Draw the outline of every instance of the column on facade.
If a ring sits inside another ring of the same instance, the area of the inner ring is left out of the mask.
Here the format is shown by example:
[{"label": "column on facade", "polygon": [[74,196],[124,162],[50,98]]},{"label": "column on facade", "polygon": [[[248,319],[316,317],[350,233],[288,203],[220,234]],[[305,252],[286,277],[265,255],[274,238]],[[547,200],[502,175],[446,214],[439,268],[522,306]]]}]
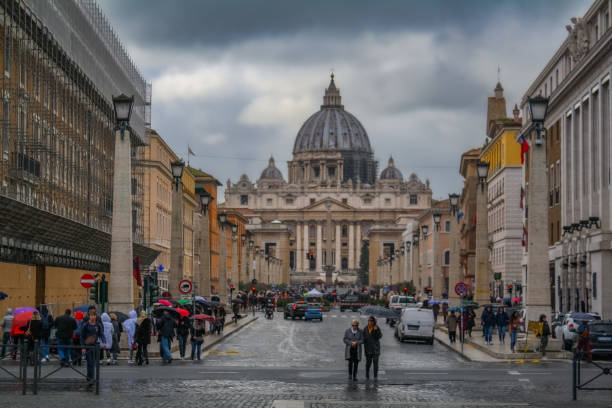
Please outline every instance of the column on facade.
[{"label": "column on facade", "polygon": [[348,269],[352,272],[355,268],[355,254],[354,249],[355,245],[354,244],[355,240],[354,229],[354,224],[350,223],[348,227],[348,248]]},{"label": "column on facade", "polygon": [[568,307],[570,307],[570,311],[575,311],[575,312],[579,311],[577,299],[578,298],[577,294],[578,288],[577,283],[578,279],[577,266],[577,257],[573,254],[570,258],[569,272],[570,278],[570,298],[568,303]]},{"label": "column on facade", "polygon": [[477,188],[477,205],[476,238],[476,246],[475,253],[476,261],[475,280],[476,286],[474,296],[474,300],[480,304],[485,304],[490,302],[490,292],[489,283],[490,279],[489,272],[488,226],[487,195],[487,186],[478,185]]},{"label": "column on facade", "polygon": [[449,281],[449,285],[448,292],[449,300],[452,305],[457,305],[460,303],[460,299],[454,289],[456,284],[462,280],[460,273],[458,241],[458,228],[456,214],[452,213],[450,221],[450,248]]},{"label": "column on facade", "polygon": [[206,212],[200,216],[200,239],[199,241],[200,245],[199,252],[200,250],[199,281],[197,282],[198,288],[198,292],[204,296],[209,298],[211,289],[211,264],[210,241],[210,234],[209,213]]},{"label": "column on facade", "polygon": [[336,174],[337,184],[340,185],[342,181],[343,177],[342,160],[337,160]]},{"label": "column on facade", "polygon": [[249,282],[248,275],[248,267],[247,250],[247,246],[248,244],[246,241],[242,242],[241,253],[241,269],[239,275],[239,279],[238,283],[243,282]]},{"label": "column on facade", "polygon": [[400,260],[399,256],[393,255],[392,266],[391,264],[392,272],[392,278],[390,283],[392,284],[396,284],[400,282]]},{"label": "column on facade", "polygon": [[411,247],[411,280],[417,290],[417,293],[422,292],[422,288],[420,284],[419,273],[419,246],[414,244]]},{"label": "column on facade", "polygon": [[302,271],[302,265],[303,257],[301,254],[303,253],[302,246],[302,224],[300,223],[296,223],[296,228],[295,230],[296,242],[295,263],[296,261],[295,270],[298,271]]},{"label": "column on facade", "polygon": [[177,186],[173,186],[172,201],[171,250],[170,271],[168,283],[168,289],[170,293],[178,297],[179,293],[179,282],[183,279],[184,269],[184,231],[183,208],[183,184],[179,181],[177,190]]},{"label": "column on facade", "polygon": [[360,264],[361,244],[362,244],[361,239],[361,225],[358,223],[356,223],[355,228],[355,257],[354,261],[355,265],[355,269],[359,269]]},{"label": "column on facade", "polygon": [[341,225],[336,223],[335,228],[335,267],[336,271],[342,270],[341,269],[342,265],[341,264]]},{"label": "column on facade", "polygon": [[322,225],[319,221],[316,225],[316,272],[321,273],[322,271]]},{"label": "column on facade", "polygon": [[433,232],[432,252],[433,256],[432,269],[432,295],[434,299],[440,300],[442,295],[442,272],[440,256],[440,237],[439,228],[434,225]]},{"label": "column on facade", "polygon": [[308,258],[308,253],[310,249],[309,232],[310,228],[309,224],[305,223],[303,226],[303,239],[304,245],[303,243],[304,249],[302,255],[303,267],[303,271],[306,272],[310,270],[310,262]]},{"label": "column on facade", "polygon": [[326,181],[327,179],[327,175],[326,162],[322,160],[321,160],[319,164],[320,172],[320,180],[322,181]]},{"label": "column on facade", "polygon": [[219,231],[220,246],[219,267],[218,289],[218,294],[224,302],[224,297],[227,293],[227,273],[226,269],[227,265],[226,252],[227,252],[226,243],[226,233],[225,228],[222,224]]},{"label": "column on facade", "polygon": [[231,259],[232,263],[231,274],[231,283],[237,287],[239,278],[238,259],[238,237],[232,234],[232,252]]}]

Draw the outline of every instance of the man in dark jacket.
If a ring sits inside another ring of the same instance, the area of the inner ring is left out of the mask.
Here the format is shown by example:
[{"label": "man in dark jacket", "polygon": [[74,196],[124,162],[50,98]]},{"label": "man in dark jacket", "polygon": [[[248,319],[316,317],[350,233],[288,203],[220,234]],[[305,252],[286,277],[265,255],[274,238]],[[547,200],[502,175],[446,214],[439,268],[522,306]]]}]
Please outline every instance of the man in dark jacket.
[{"label": "man in dark jacket", "polygon": [[92,346],[95,346],[101,343],[102,348],[106,348],[106,340],[102,324],[97,321],[97,314],[95,310],[89,310],[88,316],[88,320],[83,322],[80,332],[80,343],[82,347],[87,346],[89,347],[87,349],[83,348],[82,351],[86,353],[87,365],[87,379],[90,386],[93,385],[95,375],[94,371],[95,357],[98,350]]},{"label": "man in dark jacket", "polygon": [[538,335],[541,337],[540,342],[541,340],[540,348],[542,355],[542,360],[547,360],[546,353],[546,349],[550,335],[551,335],[551,330],[549,324],[548,324],[546,315],[542,314],[540,317],[539,321],[542,325],[542,332]]},{"label": "man in dark jacket", "polygon": [[76,320],[71,315],[71,310],[66,308],[65,314],[55,319],[56,334],[58,345],[58,353],[61,361],[61,365],[63,366],[70,363],[70,350],[66,346],[70,345],[72,341],[72,336],[77,327]]},{"label": "man in dark jacket", "polygon": [[496,317],[496,321],[498,329],[498,333],[499,339],[502,344],[505,344],[505,336],[507,328],[509,323],[509,319],[508,315],[503,307],[499,307]]},{"label": "man in dark jacket", "polygon": [[492,343],[492,339],[493,329],[496,323],[496,317],[492,310],[491,306],[487,306],[484,311],[481,317],[483,330],[485,338],[485,343],[490,345],[494,343]]},{"label": "man in dark jacket", "polygon": [[368,325],[363,331],[364,350],[366,357],[366,378],[369,379],[370,368],[373,362],[373,371],[374,379],[377,380],[378,370],[378,366],[380,351],[380,339],[382,336],[382,331],[378,328],[376,320],[374,316],[370,316],[368,320]]},{"label": "man in dark jacket", "polygon": [[164,363],[172,363],[172,357],[170,349],[170,346],[175,334],[176,321],[170,316],[168,311],[165,309],[162,317],[157,324],[159,340],[161,345],[162,357]]},{"label": "man in dark jacket", "polygon": [[48,362],[50,332],[53,325],[53,316],[50,314],[46,305],[42,305],[40,309],[41,320],[42,330],[40,342],[41,350],[41,356],[42,354],[41,362]]}]

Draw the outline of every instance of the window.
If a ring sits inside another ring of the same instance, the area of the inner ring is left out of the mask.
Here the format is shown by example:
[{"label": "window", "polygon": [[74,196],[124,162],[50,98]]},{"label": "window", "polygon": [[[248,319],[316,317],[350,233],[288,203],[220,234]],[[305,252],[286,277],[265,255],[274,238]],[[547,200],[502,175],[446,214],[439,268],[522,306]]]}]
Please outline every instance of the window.
[{"label": "window", "polygon": [[368,204],[368,205],[372,203],[372,199],[370,198],[364,198],[363,201],[364,204]]},{"label": "window", "polygon": [[272,206],[273,202],[272,198],[268,198],[266,201],[267,206]]},{"label": "window", "polygon": [[447,250],[445,251],[444,252],[444,265],[449,265],[450,263],[450,252],[451,251]]},{"label": "window", "polygon": [[385,198],[385,204],[386,206],[390,206],[391,204],[391,199],[389,198]]},{"label": "window", "polygon": [[418,196],[415,194],[410,194],[410,204],[412,205],[416,205],[418,201]]},{"label": "window", "polygon": [[341,229],[342,237],[347,237],[348,235],[348,227],[346,225],[342,225]]},{"label": "window", "polygon": [[294,199],[292,198],[286,198],[286,200],[285,200],[287,205],[293,205],[294,203]]},{"label": "window", "polygon": [[335,176],[335,167],[329,167],[327,168],[328,170],[328,174],[329,178],[334,178]]},{"label": "window", "polygon": [[315,178],[319,178],[320,176],[320,169],[317,165],[316,167],[313,167],[313,173]]},{"label": "window", "polygon": [[348,202],[347,198],[342,198],[342,202],[343,204],[347,204]]},{"label": "window", "polygon": [[451,227],[450,220],[446,220],[445,223],[445,232],[450,232]]},{"label": "window", "polygon": [[311,205],[315,203],[315,199],[314,198],[310,198],[310,203]]},{"label": "window", "polygon": [[555,80],[555,86],[558,86],[559,82],[559,71],[560,70],[556,69],[555,74],[556,79]]},{"label": "window", "polygon": [[240,198],[240,204],[243,205],[248,205],[249,197],[248,195],[241,195]]}]

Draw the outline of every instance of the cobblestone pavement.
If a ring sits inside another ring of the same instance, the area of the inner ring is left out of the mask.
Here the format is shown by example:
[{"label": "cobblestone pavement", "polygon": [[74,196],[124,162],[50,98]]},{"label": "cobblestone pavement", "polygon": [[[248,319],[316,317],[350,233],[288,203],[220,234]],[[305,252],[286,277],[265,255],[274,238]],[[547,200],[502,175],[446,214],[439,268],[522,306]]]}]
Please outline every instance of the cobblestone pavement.
[{"label": "cobblestone pavement", "polygon": [[[41,385],[38,395],[19,396],[17,389],[5,384],[0,387],[0,404],[12,407],[64,407],[72,405],[92,407],[128,406],[133,407],[163,407],[167,406],[222,407],[334,408],[347,407],[515,407],[612,406],[612,392],[580,393],[578,403],[571,403],[570,364],[560,362],[535,364],[477,363],[464,361],[442,345],[399,343],[392,335],[392,329],[382,323],[383,335],[380,379],[377,383],[365,381],[362,362],[357,383],[347,381],[343,356],[342,333],[358,314],[333,311],[325,314],[323,323],[283,320],[280,313],[271,321],[261,318],[215,347],[198,363],[177,360],[167,367],[157,363],[148,367],[118,366],[102,367],[102,379],[100,396],[92,395],[81,383],[68,386],[54,383]],[[65,378],[77,376],[67,370],[59,372]],[[50,372],[47,366],[42,373]]]}]

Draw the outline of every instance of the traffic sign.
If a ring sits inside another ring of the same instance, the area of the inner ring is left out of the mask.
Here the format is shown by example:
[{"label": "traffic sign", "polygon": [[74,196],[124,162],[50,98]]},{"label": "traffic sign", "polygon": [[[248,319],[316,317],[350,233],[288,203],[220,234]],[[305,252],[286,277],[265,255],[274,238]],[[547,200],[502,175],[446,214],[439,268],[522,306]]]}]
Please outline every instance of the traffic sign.
[{"label": "traffic sign", "polygon": [[83,287],[87,289],[91,288],[95,283],[96,281],[95,277],[92,274],[86,273],[81,276],[80,282]]},{"label": "traffic sign", "polygon": [[456,294],[460,296],[464,296],[467,294],[468,288],[466,284],[462,282],[460,282],[455,285],[455,290]]},{"label": "traffic sign", "polygon": [[179,288],[178,286],[179,291],[183,294],[188,294],[192,292],[193,286],[191,281],[186,279],[179,282]]}]

